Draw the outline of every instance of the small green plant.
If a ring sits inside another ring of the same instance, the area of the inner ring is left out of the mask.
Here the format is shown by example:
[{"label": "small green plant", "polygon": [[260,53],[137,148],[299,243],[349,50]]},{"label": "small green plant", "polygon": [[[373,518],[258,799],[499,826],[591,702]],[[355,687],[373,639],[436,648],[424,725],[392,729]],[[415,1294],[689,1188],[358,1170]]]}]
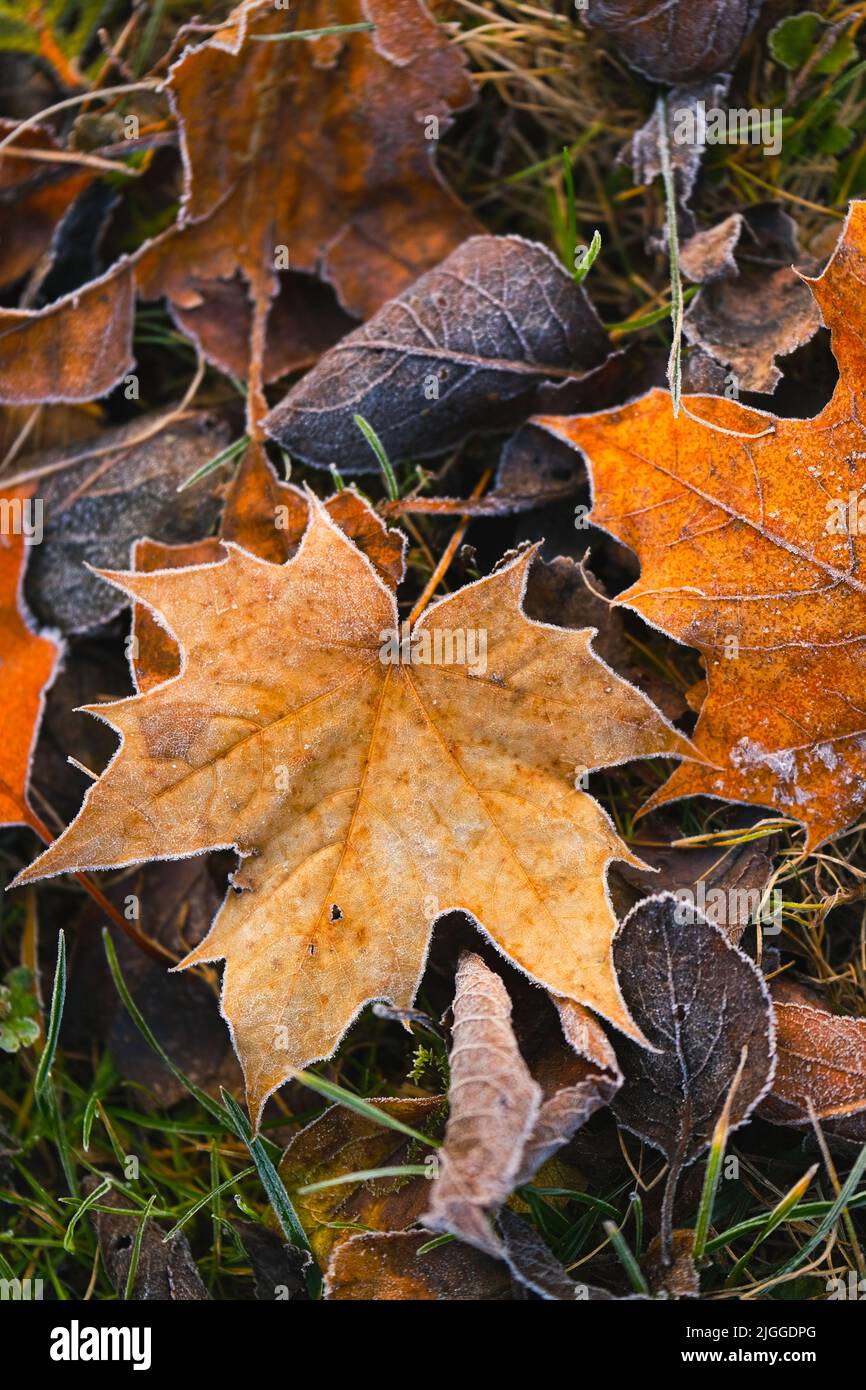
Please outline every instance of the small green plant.
[{"label": "small green plant", "polygon": [[31,1046],[39,1037],[38,1006],[33,988],[34,982],[33,972],[27,966],[19,966],[12,969],[6,974],[4,983],[0,987],[0,1049],[9,1053],[15,1053],[23,1047]]}]

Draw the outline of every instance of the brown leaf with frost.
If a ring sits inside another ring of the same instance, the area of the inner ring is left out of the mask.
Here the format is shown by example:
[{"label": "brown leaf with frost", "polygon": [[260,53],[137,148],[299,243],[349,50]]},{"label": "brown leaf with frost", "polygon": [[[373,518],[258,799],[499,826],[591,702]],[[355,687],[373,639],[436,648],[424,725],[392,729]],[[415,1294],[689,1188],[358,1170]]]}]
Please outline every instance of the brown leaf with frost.
[{"label": "brown leaf with frost", "polygon": [[[572,1001],[556,1000],[564,1035],[575,1056],[560,1045],[557,1068],[545,1076],[545,1087],[534,1077],[521,1054],[511,1023],[511,1003],[503,981],[475,953],[465,952],[458,967],[453,1008],[453,1041],[450,1057],[449,1117],[444,1145],[440,1153],[441,1171],[433,1186],[424,1222],[433,1229],[448,1231],[494,1257],[507,1258],[506,1244],[490,1222],[515,1189],[527,1181],[597,1108],[613,1098],[621,1079],[615,1056],[598,1022]],[[563,1075],[562,1056],[572,1062],[569,1075]]]},{"label": "brown leaf with frost", "polygon": [[616,40],[630,65],[653,80],[672,83],[690,81],[728,70],[735,61],[764,0],[712,0],[711,4],[697,5],[691,0],[592,0],[588,13],[590,23],[601,28]]},{"label": "brown leaf with frost", "polygon": [[[142,256],[137,277],[145,298],[165,297],[206,348],[220,334],[219,357],[261,362],[265,352],[267,316],[280,288],[279,269],[317,273],[334,286],[344,310],[365,318],[475,230],[474,220],[444,187],[432,162],[437,140],[425,137],[425,120],[435,118],[437,138],[474,95],[463,62],[420,0],[304,0],[287,12],[267,0],[244,0],[208,39],[187,49],[170,70],[168,88],[177,116],[188,179],[177,227]],[[213,293],[240,276],[252,306],[245,341],[227,346],[226,336],[238,319],[223,320]],[[374,30],[280,41],[281,34],[371,21]],[[287,248],[288,267],[281,266],[279,247]]]},{"label": "brown leaf with frost", "polygon": [[832,1014],[826,1010],[802,1002],[783,975],[772,984],[778,1054],[778,1062],[771,1093],[763,1101],[760,1112],[772,1122],[806,1127],[811,1124],[809,1107],[820,1122],[833,1122],[863,1115],[866,1108],[866,1019]]},{"label": "brown leaf with frost", "polygon": [[409,1232],[357,1234],[342,1242],[334,1253],[325,1282],[326,1300],[393,1301],[510,1301],[514,1297],[511,1277],[505,1264],[457,1242],[437,1246],[422,1255],[419,1251],[434,1239],[432,1231],[417,1230]]},{"label": "brown leaf with frost", "polygon": [[[609,861],[632,858],[597,803],[573,786],[574,771],[662,753],[691,757],[691,747],[642,696],[593,655],[590,631],[569,631],[532,623],[520,607],[532,551],[431,607],[402,639],[395,597],[366,558],[311,496],[311,520],[297,554],[284,565],[270,565],[229,542],[225,562],[193,569],[103,576],[162,616],[184,654],[181,674],[145,694],[91,708],[122,736],[118,755],[90,790],[77,819],[17,881],[25,882],[82,867],[108,867],[235,846],[243,861],[209,936],[183,963],[226,959],[222,1005],[244,1069],[254,1121],[268,1095],[300,1066],[331,1053],[365,1002],[378,998],[408,1007],[421,977],[433,919],[448,909],[462,909],[479,921],[508,959],[561,996],[588,1004],[635,1038],[640,1035],[619,997],[609,954],[615,922],[604,888]],[[458,662],[460,632],[485,648],[484,660]]]},{"label": "brown leaf with frost", "polygon": [[301,1192],[297,1189],[367,1170],[423,1164],[442,1134],[446,1105],[443,1097],[403,1097],[372,1100],[368,1103],[423,1135],[429,1133],[433,1142],[427,1152],[417,1140],[340,1105],[334,1105],[291,1138],[278,1170],[319,1265],[325,1268],[334,1249],[358,1225],[383,1232],[404,1230],[420,1221],[430,1189],[426,1178],[409,1175],[340,1183],[314,1192]]},{"label": "brown leaf with frost", "polygon": [[[90,1215],[97,1237],[100,1255],[106,1272],[121,1299],[128,1297],[137,1301],[205,1301],[210,1297],[198,1271],[186,1236],[179,1231],[166,1241],[164,1229],[149,1220],[142,1228],[142,1214],[120,1191],[112,1190],[100,1196]],[[89,1198],[100,1189],[100,1178],[90,1174],[84,1181],[84,1192]],[[140,1243],[131,1293],[127,1296],[126,1288],[137,1239]]]},{"label": "brown leaf with frost", "polygon": [[502,1257],[503,1244],[488,1219],[505,1202],[519,1182],[524,1150],[539,1118],[542,1095],[520,1053],[511,1025],[511,1003],[503,981],[476,955],[465,952],[458,967],[453,1008],[453,1041],[451,1051],[450,1111],[444,1146],[440,1152],[441,1171],[435,1182],[424,1222],[433,1229],[450,1231],[493,1257]]},{"label": "brown leaf with frost", "polygon": [[809,341],[821,326],[819,307],[802,276],[816,268],[815,262],[800,250],[794,220],[775,203],[753,206],[692,237],[683,248],[681,264],[690,279],[705,282],[684,316],[683,331],[687,340],[729,369],[740,389],[771,394],[783,376],[775,360],[787,356]]},{"label": "brown leaf with frost", "polygon": [[40,310],[0,308],[0,404],[17,404],[91,401],[108,393],[133,366],[132,339],[134,308],[134,277],[132,260],[123,259],[102,276]]},{"label": "brown leaf with frost", "polygon": [[49,473],[40,481],[40,495],[44,503],[44,542],[35,548],[27,578],[26,596],[40,620],[68,634],[94,628],[116,616],[127,603],[123,595],[107,587],[94,573],[94,569],[126,566],[133,542],[143,534],[154,534],[165,542],[182,542],[211,528],[218,514],[218,503],[207,489],[177,491],[200,461],[224,447],[228,438],[224,423],[208,412],[189,412],[184,418],[167,422],[161,414],[142,416],[127,424],[102,431],[95,458],[92,446],[46,451],[36,462]]},{"label": "brown leaf with frost", "polygon": [[698,1158],[711,1141],[714,1128],[733,1086],[729,1128],[741,1125],[769,1089],[775,1065],[774,1035],[769,993],[754,963],[697,909],[680,904],[671,893],[661,893],[638,904],[619,927],[614,942],[614,960],[624,997],[654,1051],[623,1038],[617,1049],[625,1079],[611,1103],[620,1124],[665,1154],[675,1173]]},{"label": "brown leaf with frost", "polygon": [[[356,423],[359,413],[375,430],[392,462],[440,454],[458,446],[472,431],[502,429],[525,418],[544,398],[544,384],[577,385],[605,360],[609,344],[589,298],[545,245],[517,236],[473,236],[325,354],[315,368],[294,385],[265,420],[265,430],[293,457],[323,468],[338,460],[341,473],[377,472],[378,462]],[[594,399],[591,374],[586,381],[585,399]]]}]

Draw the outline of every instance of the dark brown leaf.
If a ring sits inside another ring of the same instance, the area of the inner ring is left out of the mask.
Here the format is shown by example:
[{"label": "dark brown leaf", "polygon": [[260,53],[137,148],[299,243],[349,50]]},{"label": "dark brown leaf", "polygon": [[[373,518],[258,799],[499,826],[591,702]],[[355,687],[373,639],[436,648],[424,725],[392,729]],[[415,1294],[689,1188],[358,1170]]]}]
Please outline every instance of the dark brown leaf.
[{"label": "dark brown leaf", "polygon": [[588,13],[589,20],[615,39],[630,65],[652,79],[664,82],[686,82],[728,70],[736,60],[740,48],[761,8],[762,0],[717,0],[704,4],[695,4],[693,0],[592,0]]},{"label": "dark brown leaf", "polygon": [[698,911],[686,911],[672,894],[662,893],[637,905],[620,926],[613,943],[614,960],[624,999],[656,1051],[641,1048],[628,1039],[617,1039],[617,1053],[626,1079],[611,1104],[619,1123],[662,1152],[676,1171],[691,1163],[706,1149],[746,1052],[746,1059],[731,1103],[730,1128],[741,1125],[770,1088],[775,1061],[774,1034],[769,993],[755,965]]},{"label": "dark brown leaf", "polygon": [[[209,1295],[199,1275],[185,1236],[181,1232],[165,1242],[165,1231],[151,1220],[144,1227],[131,1297],[137,1301],[199,1301],[208,1299]],[[112,1189],[98,1199],[97,1206],[113,1208],[111,1213],[91,1209],[90,1213],[96,1232],[103,1265],[120,1298],[124,1298],[133,1247],[142,1216],[123,1195]],[[83,1181],[83,1190],[88,1196],[100,1185],[100,1179],[91,1175]]]},{"label": "dark brown leaf", "polygon": [[616,908],[624,914],[648,893],[671,892],[685,903],[694,903],[710,921],[716,924],[733,944],[738,944],[746,928],[755,916],[772,873],[772,861],[761,851],[748,844],[739,850],[720,850],[716,848],[675,849],[642,849],[650,871],[631,865],[617,866],[612,872],[612,889]]},{"label": "dark brown leaf", "polygon": [[[33,150],[43,154],[58,149],[58,144],[51,131],[41,126],[33,126],[21,133],[14,141],[14,151],[21,151],[22,156],[6,150],[0,164],[0,283],[4,289],[33,270],[49,247],[58,224],[66,211],[96,176],[94,170],[80,165],[58,164],[22,157],[24,151]],[[15,122],[0,118],[0,138],[5,139],[15,127]]]},{"label": "dark brown leaf", "polygon": [[[228,438],[226,427],[211,415],[202,413],[170,425],[141,444],[125,445],[147,427],[147,417],[104,434],[101,447],[116,446],[117,453],[76,463],[45,478],[40,487],[44,505],[44,543],[34,548],[26,592],[34,611],[45,621],[68,633],[82,631],[107,621],[129,604],[126,597],[100,580],[84,566],[127,568],[133,541],[146,534],[170,543],[186,540],[210,530],[218,516],[218,502],[200,489],[176,490],[196,469],[224,446]],[[40,458],[40,463],[48,467],[62,451]]]},{"label": "dark brown leaf", "polygon": [[644,691],[671,721],[685,714],[686,706],[680,691],[647,663],[640,662],[636,647],[628,641],[622,610],[606,602],[604,586],[593,573],[566,556],[558,556],[549,562],[538,560],[530,573],[524,604],[527,615],[537,620],[569,628],[595,627],[598,635],[593,638],[593,648],[611,668]]},{"label": "dark brown leaf", "polygon": [[605,1291],[586,1284],[573,1281],[545,1243],[538,1231],[524,1219],[506,1208],[500,1214],[498,1223],[505,1249],[505,1259],[516,1281],[546,1301],[611,1301],[614,1296]]},{"label": "dark brown leaf", "polygon": [[546,381],[579,377],[604,359],[608,348],[605,335],[588,299],[546,247],[515,237],[473,237],[333,348],[290,392],[267,418],[266,431],[295,457],[324,468],[333,463],[347,474],[378,471],[379,464],[353,419],[359,413],[375,428],[392,462],[444,452],[476,429],[503,429],[530,414],[538,387]]},{"label": "dark brown leaf", "polygon": [[[324,1269],[335,1246],[346,1237],[346,1228],[366,1227],[382,1231],[405,1230],[420,1219],[428,1199],[430,1183],[426,1177],[409,1175],[337,1184],[312,1193],[299,1193],[296,1189],[356,1172],[424,1163],[428,1153],[417,1141],[336,1104],[296,1135],[289,1143],[280,1166],[280,1176],[289,1193],[318,1262]],[[437,1140],[442,1133],[445,1105],[442,1097],[379,1099],[370,1103],[408,1126]]]},{"label": "dark brown leaf", "polygon": [[310,1263],[310,1254],[296,1246],[286,1244],[276,1232],[258,1222],[236,1221],[234,1225],[252,1265],[255,1283],[256,1298],[260,1301],[283,1301],[306,1298],[304,1271]]}]

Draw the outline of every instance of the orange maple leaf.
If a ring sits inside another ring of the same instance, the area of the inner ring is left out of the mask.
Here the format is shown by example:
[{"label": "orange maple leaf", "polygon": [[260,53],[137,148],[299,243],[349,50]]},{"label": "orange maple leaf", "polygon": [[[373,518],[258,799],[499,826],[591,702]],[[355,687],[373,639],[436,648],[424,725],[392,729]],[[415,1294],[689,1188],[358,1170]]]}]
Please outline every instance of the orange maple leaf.
[{"label": "orange maple leaf", "polygon": [[[394,592],[321,504],[310,498],[311,518],[297,554],[282,566],[264,562],[230,541],[224,562],[190,569],[104,576],[158,613],[182,649],[180,674],[144,694],[89,708],[121,734],[121,746],[68,830],[16,881],[23,882],[85,866],[105,868],[235,846],[243,862],[209,935],[183,964],[225,958],[223,1005],[245,1073],[250,1109],[256,1121],[267,1096],[298,1067],[330,1053],[364,1004],[377,997],[408,1007],[422,975],[433,919],[451,909],[468,911],[514,963],[561,996],[588,1004],[633,1036],[639,1036],[621,1000],[610,960],[615,923],[604,882],[609,862],[634,859],[597,803],[574,784],[575,772],[661,753],[689,756],[694,752],[643,695],[613,673],[591,650],[592,629],[566,631],[527,619],[520,605],[532,551],[439,602],[418,620],[411,640],[401,631]],[[485,660],[448,661],[444,651],[462,635],[484,641]],[[408,661],[400,638],[433,658]]]},{"label": "orange maple leaf", "polygon": [[681,764],[644,809],[699,793],[727,800],[766,805],[805,824],[807,849],[853,822],[866,809],[866,629],[866,454],[866,202],[856,202],[826,272],[808,282],[829,329],[840,376],[825,410],[812,420],[780,419],[730,400],[704,396],[686,398],[686,411],[675,418],[669,393],[658,389],[619,409],[581,417],[538,417],[535,421],[586,453],[595,490],[591,521],[631,547],[641,559],[642,577],[616,599],[677,640],[700,649],[706,664],[706,694],[693,740],[706,761]]}]

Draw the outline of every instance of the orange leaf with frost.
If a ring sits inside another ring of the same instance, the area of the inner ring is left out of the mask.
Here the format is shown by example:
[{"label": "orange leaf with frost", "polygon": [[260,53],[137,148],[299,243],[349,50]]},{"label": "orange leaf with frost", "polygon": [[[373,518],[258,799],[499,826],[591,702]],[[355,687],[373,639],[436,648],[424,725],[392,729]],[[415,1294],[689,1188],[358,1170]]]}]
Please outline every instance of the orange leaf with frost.
[{"label": "orange leaf with frost", "polygon": [[684,410],[675,419],[669,392],[657,389],[623,408],[582,417],[540,417],[535,421],[583,451],[590,465],[595,498],[591,521],[631,547],[641,559],[641,577],[616,599],[677,640],[700,649],[706,662],[707,688],[693,740],[706,761],[680,765],[644,809],[700,793],[726,800],[766,805],[805,824],[808,849],[853,822],[866,809],[866,501],[860,500],[866,484],[866,202],[856,202],[826,272],[809,283],[831,336],[840,378],[825,410],[812,420],[780,419],[724,398],[686,397]]},{"label": "orange leaf with frost", "polygon": [[53,678],[59,651],[54,641],[33,631],[22,613],[21,591],[28,547],[20,519],[31,489],[21,488],[4,492],[0,498],[0,708],[3,720],[3,736],[0,742],[0,825],[34,824],[27,798],[27,785],[33,748],[42,714],[45,691]]},{"label": "orange leaf with frost", "polygon": [[243,861],[209,935],[183,962],[226,959],[222,1006],[245,1072],[250,1110],[257,1122],[264,1100],[298,1067],[331,1053],[366,1001],[379,997],[410,1006],[422,974],[433,920],[452,908],[471,913],[508,959],[559,995],[587,1004],[633,1036],[640,1036],[622,1003],[610,960],[615,921],[604,884],[608,863],[633,858],[596,802],[574,786],[575,772],[662,753],[688,757],[693,750],[642,695],[614,674],[591,650],[592,629],[564,630],[529,620],[520,607],[532,551],[429,608],[415,626],[417,650],[470,632],[486,638],[485,662],[414,665],[393,657],[399,618],[395,595],[361,551],[312,497],[310,521],[296,555],[282,566],[263,562],[229,541],[224,562],[192,569],[104,576],[158,613],[181,647],[183,668],[175,678],[143,694],[91,708],[120,734],[122,746],[90,791],[76,820],[17,881],[24,882],[86,866],[105,868],[235,846]]}]

